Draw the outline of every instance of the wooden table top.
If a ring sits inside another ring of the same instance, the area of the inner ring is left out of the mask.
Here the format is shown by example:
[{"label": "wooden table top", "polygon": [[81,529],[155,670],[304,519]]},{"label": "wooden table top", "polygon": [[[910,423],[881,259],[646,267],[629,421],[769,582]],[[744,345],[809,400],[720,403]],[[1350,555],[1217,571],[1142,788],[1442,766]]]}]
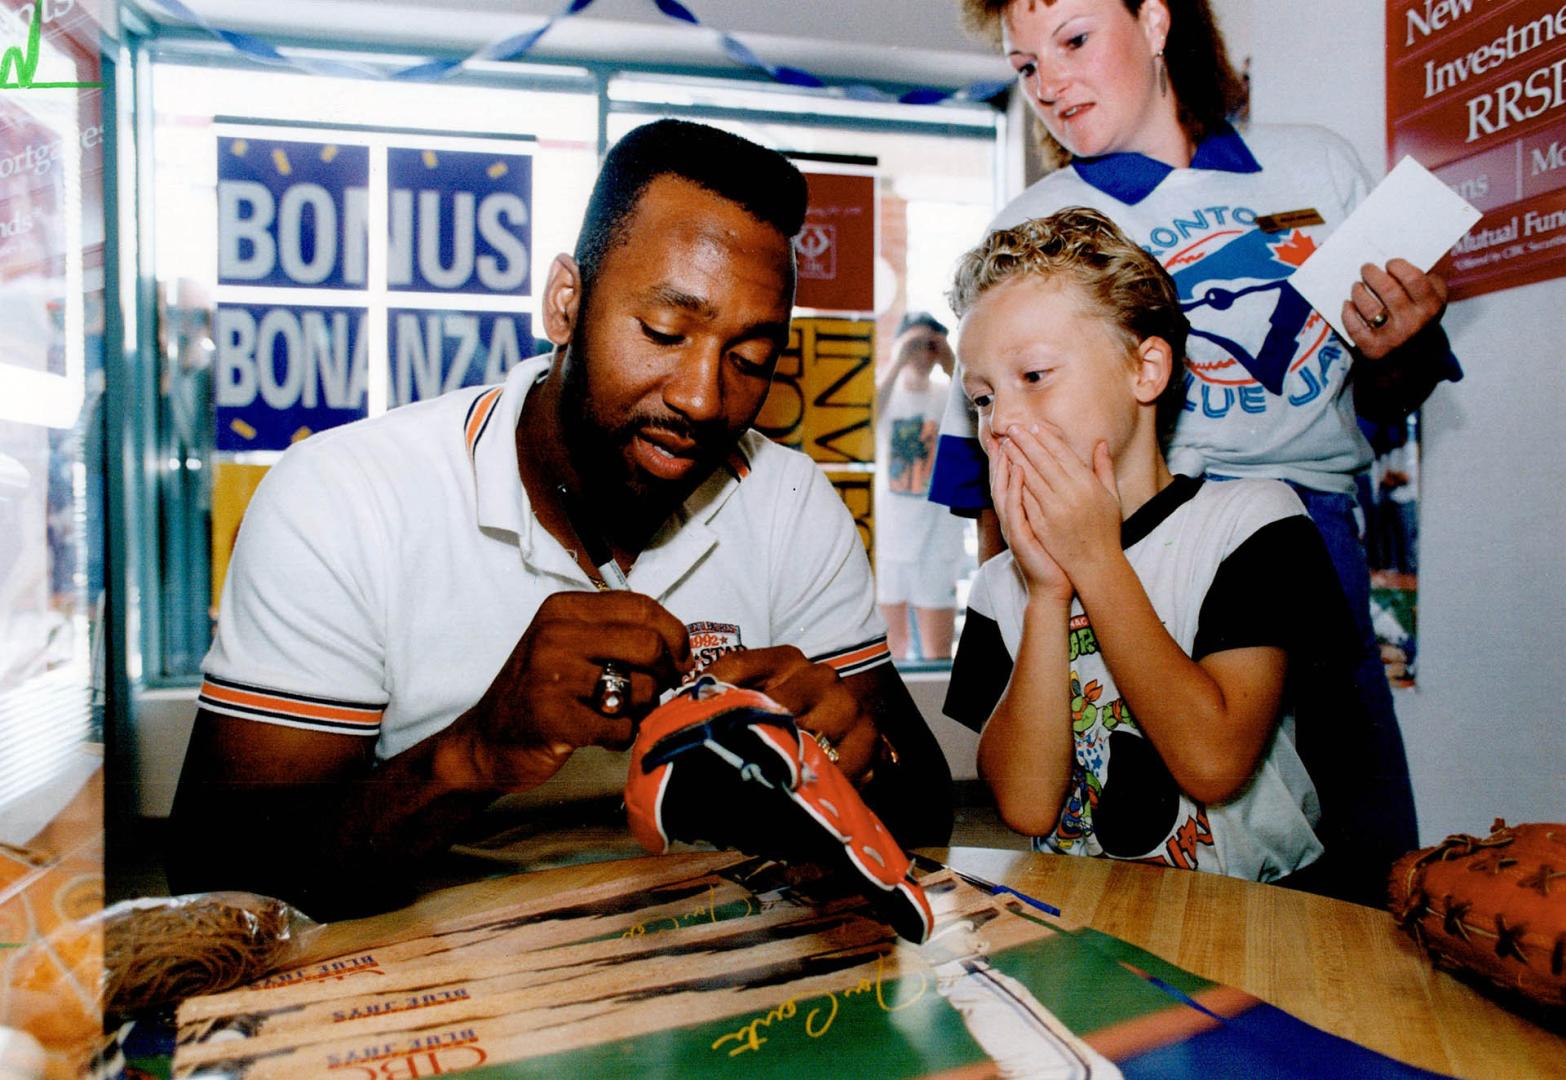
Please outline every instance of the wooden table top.
[{"label": "wooden table top", "polygon": [[1512,1012],[1433,965],[1385,911],[1212,874],[1175,871],[1105,859],[1077,858],[982,848],[956,848],[930,853],[959,869],[1059,906],[1065,927],[1088,926],[1116,936],[1209,980],[1241,988],[1313,1025],[1413,1065],[1465,1078],[1566,1077],[1566,1038]]},{"label": "wooden table top", "polygon": [[[1115,935],[1203,978],[1245,990],[1308,1023],[1405,1062],[1442,1073],[1472,1078],[1566,1077],[1566,1037],[1511,1011],[1445,972],[1438,971],[1385,911],[1211,874],[1176,871],[1104,859],[1071,858],[1010,850],[961,848],[926,850],[952,867],[1058,905],[1065,928],[1090,927]],[[420,935],[433,922],[613,880],[625,871],[616,862],[592,862],[476,882],[426,895],[410,907],[380,916],[326,926],[301,962],[327,958]]]}]

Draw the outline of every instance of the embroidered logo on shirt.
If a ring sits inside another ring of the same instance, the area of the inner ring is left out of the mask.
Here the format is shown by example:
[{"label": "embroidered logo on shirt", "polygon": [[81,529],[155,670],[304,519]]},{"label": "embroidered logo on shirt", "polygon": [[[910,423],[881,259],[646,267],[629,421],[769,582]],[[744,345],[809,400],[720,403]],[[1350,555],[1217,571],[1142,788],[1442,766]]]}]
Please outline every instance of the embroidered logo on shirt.
[{"label": "embroidered logo on shirt", "polygon": [[687,624],[692,654],[695,665],[694,675],[727,653],[743,650],[740,627],[735,624],[705,621]]}]

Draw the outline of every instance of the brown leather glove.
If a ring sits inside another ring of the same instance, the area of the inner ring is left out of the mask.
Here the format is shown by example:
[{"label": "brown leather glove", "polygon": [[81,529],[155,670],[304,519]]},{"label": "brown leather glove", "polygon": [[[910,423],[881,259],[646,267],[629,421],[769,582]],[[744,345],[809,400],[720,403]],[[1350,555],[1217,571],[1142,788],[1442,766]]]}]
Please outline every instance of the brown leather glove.
[{"label": "brown leather glove", "polygon": [[1566,1006],[1566,824],[1538,823],[1508,827],[1498,818],[1487,838],[1454,834],[1436,846],[1407,854],[1393,864],[1389,884],[1389,908],[1399,922],[1439,964],[1475,972],[1503,987],[1556,1007]]}]

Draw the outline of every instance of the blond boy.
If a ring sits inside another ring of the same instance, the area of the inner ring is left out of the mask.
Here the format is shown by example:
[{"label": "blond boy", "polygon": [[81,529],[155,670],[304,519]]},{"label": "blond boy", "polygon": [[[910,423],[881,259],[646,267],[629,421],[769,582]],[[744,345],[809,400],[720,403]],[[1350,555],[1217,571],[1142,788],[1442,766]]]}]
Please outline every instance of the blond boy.
[{"label": "blond boy", "polygon": [[964,391],[976,409],[994,500],[1009,550],[986,563],[974,585],[945,711],[982,732],[977,763],[1005,821],[1041,849],[1148,861],[1265,881],[1296,875],[1322,857],[1318,794],[1295,746],[1295,686],[1289,674],[1328,622],[1313,598],[1334,584],[1321,541],[1294,492],[1275,480],[1212,482],[1170,474],[1161,446],[1181,408],[1186,323],[1174,286],[1157,262],[1096,211],[1074,208],[992,234],[959,263],[952,307],[963,317],[958,339]]}]

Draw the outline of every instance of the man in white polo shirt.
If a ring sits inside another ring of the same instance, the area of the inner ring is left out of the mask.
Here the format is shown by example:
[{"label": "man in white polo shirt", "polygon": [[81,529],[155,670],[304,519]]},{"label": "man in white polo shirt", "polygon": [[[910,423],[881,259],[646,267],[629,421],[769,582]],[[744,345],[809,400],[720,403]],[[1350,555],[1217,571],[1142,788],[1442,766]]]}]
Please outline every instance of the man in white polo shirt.
[{"label": "man in white polo shirt", "polygon": [[699,670],[768,692],[829,743],[839,763],[905,846],[945,842],[951,823],[950,772],[889,660],[866,557],[848,513],[813,462],[750,431],[786,339],[795,278],[790,240],[804,219],[805,182],[781,156],[709,127],[667,120],[633,131],[607,155],[573,257],[557,256],[540,300],[540,319],[556,351],[516,367],[502,386],[464,390],[312,437],[288,451],[259,488],[237,542],[173,816],[170,880],[176,892],[235,887],[286,897],[321,919],[387,906],[403,897],[397,887],[496,797],[545,785],[580,746],[624,747],[658,696]]}]

